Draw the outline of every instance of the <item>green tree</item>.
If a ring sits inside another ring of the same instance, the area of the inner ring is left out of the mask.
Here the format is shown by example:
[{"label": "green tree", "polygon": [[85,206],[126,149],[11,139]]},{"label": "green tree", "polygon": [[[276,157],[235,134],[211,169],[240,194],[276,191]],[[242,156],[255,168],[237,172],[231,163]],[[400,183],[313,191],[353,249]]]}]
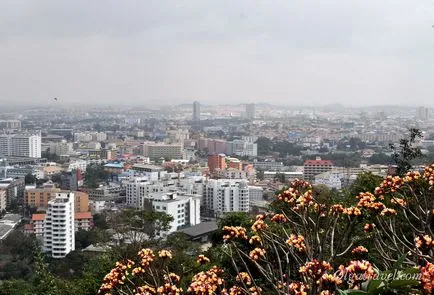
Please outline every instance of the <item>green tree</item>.
[{"label": "green tree", "polygon": [[391,147],[393,153],[392,157],[397,166],[397,172],[396,170],[397,175],[403,175],[407,172],[411,170],[412,166],[412,161],[417,158],[421,157],[422,155],[420,148],[416,144],[416,140],[422,137],[422,133],[419,129],[413,128],[409,128],[409,134],[407,138],[402,138],[399,142],[398,146],[394,144],[390,144],[390,149]]},{"label": "green tree", "polygon": [[257,141],[255,142],[257,143],[258,155],[266,155],[270,154],[273,148],[273,143],[269,138],[265,137],[259,137]]},{"label": "green tree", "polygon": [[29,172],[29,173],[25,175],[25,184],[34,184],[36,182],[36,178],[33,174]]}]

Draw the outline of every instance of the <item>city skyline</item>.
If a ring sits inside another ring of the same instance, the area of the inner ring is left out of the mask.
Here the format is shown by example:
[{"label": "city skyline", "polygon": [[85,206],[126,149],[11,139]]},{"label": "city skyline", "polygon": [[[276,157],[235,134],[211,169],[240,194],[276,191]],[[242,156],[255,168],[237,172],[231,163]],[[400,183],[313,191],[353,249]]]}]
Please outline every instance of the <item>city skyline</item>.
[{"label": "city skyline", "polygon": [[2,66],[0,74],[4,85],[0,91],[0,103],[7,105],[33,104],[40,105],[57,103],[63,105],[83,104],[116,105],[122,104],[141,105],[153,104],[172,105],[198,100],[201,104],[230,103],[269,103],[277,105],[310,106],[339,103],[351,106],[382,105],[407,105],[412,104],[432,106],[434,50],[433,3],[424,0],[417,2],[403,1],[399,3],[366,1],[362,3],[355,1],[318,3],[307,1],[264,3],[260,1],[243,1],[235,3],[220,1],[191,1],[187,2],[155,1],[121,3],[116,1],[72,2],[60,3],[56,1],[25,2],[3,1],[0,6],[2,12],[0,37]]}]

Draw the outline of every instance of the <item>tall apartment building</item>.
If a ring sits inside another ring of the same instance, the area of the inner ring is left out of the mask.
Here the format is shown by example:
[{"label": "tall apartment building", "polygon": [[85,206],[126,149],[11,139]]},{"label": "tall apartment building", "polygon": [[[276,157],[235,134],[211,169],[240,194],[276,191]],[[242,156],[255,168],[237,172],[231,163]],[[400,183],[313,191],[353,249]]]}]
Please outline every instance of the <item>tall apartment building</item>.
[{"label": "tall apartment building", "polygon": [[4,189],[6,192],[6,196],[7,204],[10,205],[12,201],[16,200],[19,201],[24,197],[25,185],[25,183],[24,178],[15,179],[9,178],[5,179],[1,179],[0,182],[0,189]]},{"label": "tall apartment building", "polygon": [[212,154],[208,155],[208,168],[210,172],[211,173],[217,170],[225,170],[226,168],[226,155],[224,154]]},{"label": "tall apartment building", "polygon": [[316,175],[326,172],[331,171],[333,167],[333,163],[329,160],[321,160],[321,158],[317,156],[316,160],[306,160],[304,163],[304,178],[309,181],[313,181]]},{"label": "tall apartment building", "polygon": [[[35,188],[31,189],[27,189],[25,192],[24,205],[30,207],[36,208],[42,211],[48,210],[49,202],[55,198],[57,194],[62,193],[68,193],[67,191],[63,191],[58,188]],[[79,192],[77,191],[72,194],[74,198],[74,211],[78,213],[83,212],[89,212],[89,205],[88,194],[84,192]]]},{"label": "tall apartment building", "polygon": [[257,150],[257,144],[253,142],[246,140],[242,140],[244,139],[238,140],[234,140],[227,143],[228,145],[228,154],[230,155],[243,156],[255,157],[258,155]]},{"label": "tall apartment building", "polygon": [[0,130],[16,131],[20,131],[21,129],[21,121],[17,120],[0,120]]},{"label": "tall apartment building", "polygon": [[143,156],[148,157],[152,160],[158,160],[162,158],[167,159],[182,159],[183,155],[183,143],[172,144],[156,143],[144,143],[143,146]]},{"label": "tall apartment building", "polygon": [[249,103],[251,104],[246,104],[246,118],[251,120],[255,119],[255,104],[253,103]]},{"label": "tall apartment building", "polygon": [[53,258],[64,258],[69,253],[75,249],[75,234],[74,225],[75,227],[74,218],[74,193],[57,193],[54,199],[49,201],[44,223],[44,232],[43,237],[44,243],[43,243],[45,252],[49,252]]},{"label": "tall apartment building", "polygon": [[164,184],[154,180],[150,180],[150,178],[146,176],[142,177],[135,177],[128,181],[126,185],[126,204],[131,207],[143,209],[145,205],[145,201],[151,193],[164,192],[166,188],[165,188]]},{"label": "tall apartment building", "polygon": [[15,134],[0,134],[0,156],[15,156],[20,157],[41,158],[41,133],[17,133]]},{"label": "tall apartment building", "polygon": [[73,143],[69,143],[64,140],[60,142],[57,142],[49,143],[49,150],[51,154],[62,155],[68,155],[72,154],[73,150]]},{"label": "tall apartment building", "polygon": [[192,118],[195,123],[200,122],[200,103],[198,101],[194,101],[196,102],[193,102],[193,114]]},{"label": "tall apartment building", "polygon": [[170,142],[173,143],[183,142],[188,139],[189,139],[189,132],[188,130],[184,130],[181,129],[177,130],[168,130],[167,132],[167,136]]},{"label": "tall apartment building", "polygon": [[427,108],[422,106],[418,108],[416,114],[417,119],[423,120],[427,120],[428,119],[430,115],[429,112],[429,108]]},{"label": "tall apartment building", "polygon": [[0,188],[0,212],[4,210],[6,210],[7,204],[7,197],[6,192],[7,192],[5,188]]},{"label": "tall apartment building", "polygon": [[163,212],[173,217],[174,219],[170,226],[170,228],[166,234],[174,232],[182,228],[196,225],[200,223],[200,195],[192,195],[173,192],[168,193],[156,193],[150,194],[149,199],[152,203],[152,210],[159,212]]},{"label": "tall apartment building", "polygon": [[107,134],[103,132],[78,132],[74,134],[74,141],[83,142],[87,142],[96,141],[98,142],[107,140]]},{"label": "tall apartment building", "polygon": [[249,208],[249,188],[246,180],[221,179],[217,180],[211,179],[205,185],[203,197],[203,208],[213,213],[216,217],[229,212],[248,212]]}]

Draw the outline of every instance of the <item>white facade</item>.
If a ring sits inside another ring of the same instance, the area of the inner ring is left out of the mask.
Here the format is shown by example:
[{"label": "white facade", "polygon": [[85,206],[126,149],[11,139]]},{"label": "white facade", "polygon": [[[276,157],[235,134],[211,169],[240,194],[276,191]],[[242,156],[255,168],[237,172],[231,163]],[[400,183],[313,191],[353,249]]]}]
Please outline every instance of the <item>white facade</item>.
[{"label": "white facade", "polygon": [[1,189],[0,187],[0,211],[6,210],[7,202],[6,189]]},{"label": "white facade", "polygon": [[150,193],[162,192],[166,191],[164,184],[157,181],[150,181],[149,177],[143,176],[145,177],[135,177],[126,183],[126,204],[131,207],[138,208],[143,208],[145,203],[144,202],[148,197]]},{"label": "white facade", "polygon": [[247,140],[234,140],[227,143],[228,149],[228,154],[231,155],[243,156],[256,157],[257,155],[257,144]]},{"label": "white facade", "polygon": [[344,173],[337,172],[333,172],[329,171],[331,172],[327,172],[319,174],[315,176],[314,184],[317,185],[324,185],[330,188],[333,188],[339,190],[342,188],[342,181],[344,178]]},{"label": "white facade", "polygon": [[74,134],[74,140],[78,142],[82,142],[99,141],[106,141],[107,139],[107,134],[103,132],[79,132]]},{"label": "white facade", "polygon": [[84,160],[77,160],[73,162],[70,162],[68,167],[68,171],[75,170],[79,169],[80,171],[85,172],[88,164],[88,162]]},{"label": "white facade", "polygon": [[72,154],[73,150],[73,144],[71,143],[69,143],[64,140],[61,142],[53,143],[49,143],[50,153],[58,155],[68,155]]},{"label": "white facade", "polygon": [[249,192],[249,200],[250,202],[255,201],[262,201],[263,199],[263,189],[262,187],[254,186],[248,186]]},{"label": "white facade", "polygon": [[41,158],[41,137],[40,133],[20,133],[18,134],[4,134],[0,135],[0,156],[15,156],[22,157]]},{"label": "white facade", "polygon": [[143,146],[143,154],[145,157],[149,157],[150,159],[157,160],[161,158],[176,159],[182,159],[183,157],[183,143],[172,144],[156,143],[144,143]]},{"label": "white facade", "polygon": [[205,185],[203,197],[203,202],[204,206],[207,210],[211,210],[218,216],[225,213],[232,212],[249,212],[249,189],[246,180],[221,179],[217,180],[211,179]]},{"label": "white facade", "polygon": [[196,225],[200,223],[200,195],[187,195],[176,193],[154,193],[149,196],[149,198],[152,202],[152,206],[153,210],[159,212],[163,212],[167,214],[172,216],[174,220],[171,224],[170,228],[166,234],[174,232],[181,228],[186,227],[192,226]]},{"label": "white facade", "polygon": [[49,201],[44,225],[44,249],[46,252],[50,252],[53,258],[64,258],[69,253],[75,249],[75,235],[74,228],[75,224],[74,219],[74,193],[57,193],[55,199]]}]

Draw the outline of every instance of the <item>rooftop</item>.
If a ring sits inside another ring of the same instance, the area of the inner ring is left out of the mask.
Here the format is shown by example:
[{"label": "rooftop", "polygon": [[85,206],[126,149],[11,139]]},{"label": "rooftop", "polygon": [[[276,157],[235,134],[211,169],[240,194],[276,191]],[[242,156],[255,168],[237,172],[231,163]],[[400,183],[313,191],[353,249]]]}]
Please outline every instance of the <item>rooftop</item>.
[{"label": "rooftop", "polygon": [[75,219],[91,219],[92,217],[92,216],[91,212],[78,212],[80,213],[75,213]]},{"label": "rooftop", "polygon": [[331,165],[333,164],[332,161],[328,160],[307,160],[303,163],[306,165]]},{"label": "rooftop", "polygon": [[45,219],[45,215],[47,214],[32,214],[32,221],[42,221]]},{"label": "rooftop", "polygon": [[179,232],[182,232],[189,236],[194,238],[195,237],[201,236],[215,231],[218,229],[216,221],[210,221],[206,222],[203,222],[197,225],[187,228],[179,230]]}]

